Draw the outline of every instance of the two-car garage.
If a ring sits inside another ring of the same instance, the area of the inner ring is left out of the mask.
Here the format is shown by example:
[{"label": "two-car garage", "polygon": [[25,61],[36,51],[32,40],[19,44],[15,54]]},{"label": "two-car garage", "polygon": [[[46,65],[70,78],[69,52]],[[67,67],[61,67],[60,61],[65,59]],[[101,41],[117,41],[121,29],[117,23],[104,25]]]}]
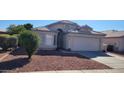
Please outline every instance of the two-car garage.
[{"label": "two-car garage", "polygon": [[67,48],[68,48],[72,50],[73,51],[100,51],[101,49],[101,38],[100,37],[88,36],[79,36],[81,35],[78,36],[74,35],[76,36],[71,35],[73,36],[68,36],[67,39],[67,44],[66,42]]}]

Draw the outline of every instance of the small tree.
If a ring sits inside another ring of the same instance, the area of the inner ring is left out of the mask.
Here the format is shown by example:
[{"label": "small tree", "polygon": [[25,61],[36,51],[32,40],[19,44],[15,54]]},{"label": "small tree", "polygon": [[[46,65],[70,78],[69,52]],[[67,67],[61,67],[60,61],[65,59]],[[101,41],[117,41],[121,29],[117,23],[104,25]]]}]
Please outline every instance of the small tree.
[{"label": "small tree", "polygon": [[25,31],[21,33],[19,37],[19,42],[22,47],[24,47],[28,55],[29,60],[31,57],[35,52],[39,46],[40,42],[40,37],[34,32],[29,31]]},{"label": "small tree", "polygon": [[10,25],[7,29],[10,34],[19,34],[24,31],[27,29],[23,26],[25,25],[16,25],[18,26],[14,25]]},{"label": "small tree", "polygon": [[28,30],[31,30],[33,27],[33,25],[29,23],[25,24],[24,23],[24,27]]},{"label": "small tree", "polygon": [[11,25],[7,28],[8,32],[11,32],[15,31],[16,26],[17,25],[13,24]]}]

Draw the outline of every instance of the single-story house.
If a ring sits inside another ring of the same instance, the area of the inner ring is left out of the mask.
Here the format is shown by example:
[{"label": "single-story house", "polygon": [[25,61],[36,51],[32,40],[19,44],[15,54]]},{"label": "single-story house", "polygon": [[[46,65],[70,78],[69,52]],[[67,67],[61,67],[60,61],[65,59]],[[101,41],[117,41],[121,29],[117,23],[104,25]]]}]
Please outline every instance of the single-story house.
[{"label": "single-story house", "polygon": [[61,20],[63,21],[60,21],[47,25],[43,27],[38,27],[31,29],[34,31],[38,33],[41,37],[41,42],[42,42],[39,49],[49,50],[62,49],[76,51],[101,51],[102,49],[103,37],[104,39],[105,34],[104,34],[100,32],[94,31],[93,28],[92,28],[87,25],[79,26],[78,24],[71,21],[65,20]]},{"label": "single-story house", "polygon": [[105,38],[103,39],[103,43],[106,47],[107,49],[110,48],[109,50],[112,51],[120,51],[118,52],[124,51],[124,31],[110,30],[108,31],[102,31],[102,33],[106,34]]}]

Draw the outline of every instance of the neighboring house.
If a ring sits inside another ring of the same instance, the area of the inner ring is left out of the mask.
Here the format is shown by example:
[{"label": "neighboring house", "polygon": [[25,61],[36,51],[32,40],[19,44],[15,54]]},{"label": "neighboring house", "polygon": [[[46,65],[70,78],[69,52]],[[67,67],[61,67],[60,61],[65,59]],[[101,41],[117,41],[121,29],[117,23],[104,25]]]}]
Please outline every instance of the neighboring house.
[{"label": "neighboring house", "polygon": [[54,49],[63,49],[75,51],[101,51],[102,49],[102,40],[104,37],[106,35],[100,32],[93,31],[93,29],[87,25],[81,26],[80,26],[77,24],[71,21],[63,20],[61,21],[59,21],[52,24],[50,24],[44,27],[39,27],[32,29],[32,30],[36,32],[40,35],[42,40],[41,40],[42,42],[40,48],[41,49],[53,50]]},{"label": "neighboring house", "polygon": [[0,29],[0,34],[9,34],[5,31],[7,30]]},{"label": "neighboring house", "polygon": [[[103,31],[104,35],[105,33],[106,35],[104,39],[104,43],[103,41],[104,45],[106,45],[106,48],[107,50],[109,46],[111,49],[109,50],[114,51],[124,51],[124,31],[121,31],[111,30],[109,31]],[[110,46],[111,46],[112,47],[110,47]]]}]

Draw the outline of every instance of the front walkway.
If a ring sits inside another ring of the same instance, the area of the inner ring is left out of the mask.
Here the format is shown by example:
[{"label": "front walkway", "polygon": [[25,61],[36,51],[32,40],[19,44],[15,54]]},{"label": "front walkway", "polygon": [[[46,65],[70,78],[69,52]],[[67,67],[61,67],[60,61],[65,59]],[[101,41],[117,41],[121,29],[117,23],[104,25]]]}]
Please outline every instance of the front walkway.
[{"label": "front walkway", "polygon": [[123,60],[124,60],[124,56],[119,55],[114,53],[108,52],[107,54],[112,56],[118,59]]},{"label": "front walkway", "polygon": [[93,60],[97,61],[106,65],[112,68],[119,69],[124,69],[124,59],[116,56],[116,57],[113,55],[108,53],[98,52],[84,51],[86,52],[79,52],[80,55],[85,56]]}]

